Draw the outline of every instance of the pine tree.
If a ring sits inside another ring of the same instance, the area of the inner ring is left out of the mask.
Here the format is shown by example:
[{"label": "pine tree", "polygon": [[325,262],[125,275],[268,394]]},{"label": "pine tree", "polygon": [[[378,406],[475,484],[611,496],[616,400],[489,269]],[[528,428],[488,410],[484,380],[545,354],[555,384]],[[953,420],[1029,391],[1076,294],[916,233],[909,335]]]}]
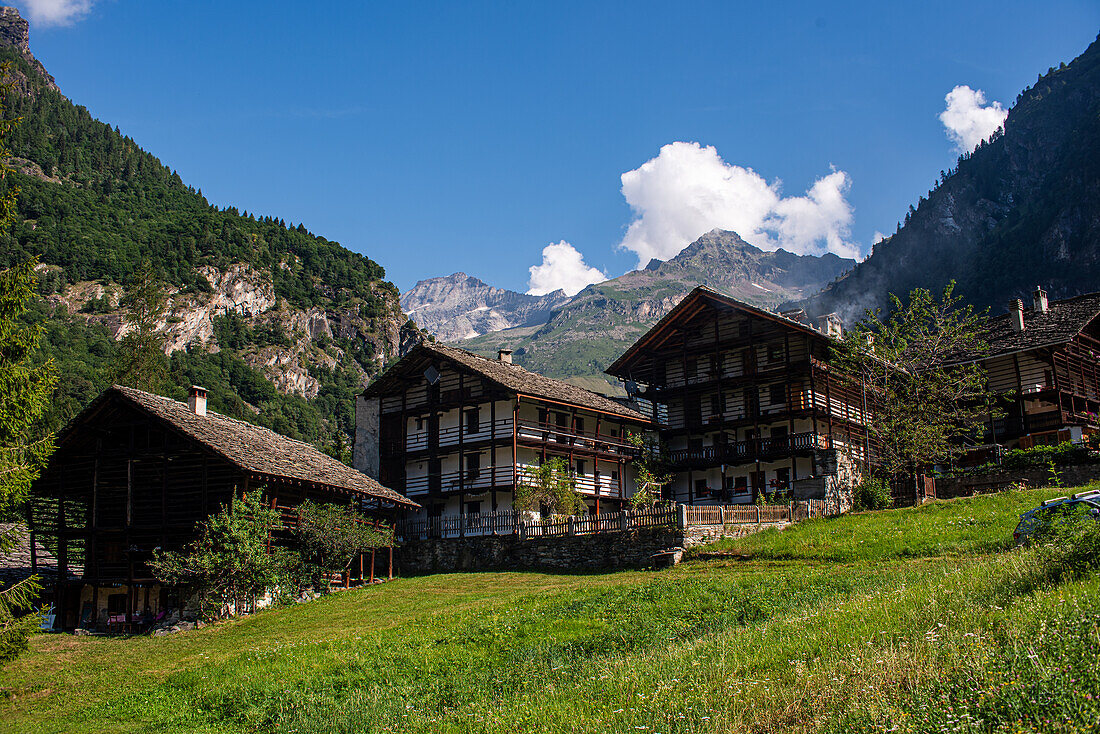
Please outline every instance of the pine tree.
[{"label": "pine tree", "polygon": [[158,323],[166,311],[167,299],[163,288],[153,275],[151,263],[147,259],[141,265],[135,278],[131,281],[119,303],[127,312],[127,321],[130,329],[119,341],[119,356],[115,366],[114,375],[116,382],[151,392],[157,392],[165,387],[168,371],[168,361],[164,351],[164,336],[156,332]]},{"label": "pine tree", "polygon": [[[27,325],[21,319],[34,292],[34,261],[27,261],[0,272],[0,514],[9,515],[23,502],[30,487],[53,450],[52,435],[35,433],[58,379],[52,361],[38,363],[37,356],[41,328]],[[26,649],[30,635],[38,624],[38,615],[20,613],[32,609],[41,589],[37,577],[33,576],[0,591],[0,663],[12,659]],[[11,131],[19,119],[8,119],[0,103],[0,183],[13,170],[4,163],[11,156],[7,144]],[[7,232],[16,217],[16,200],[18,189],[9,186],[0,198],[0,231]],[[14,527],[0,536],[0,552],[8,552],[22,537],[22,529]],[[0,69],[0,75],[8,81],[9,66],[5,63]]]}]

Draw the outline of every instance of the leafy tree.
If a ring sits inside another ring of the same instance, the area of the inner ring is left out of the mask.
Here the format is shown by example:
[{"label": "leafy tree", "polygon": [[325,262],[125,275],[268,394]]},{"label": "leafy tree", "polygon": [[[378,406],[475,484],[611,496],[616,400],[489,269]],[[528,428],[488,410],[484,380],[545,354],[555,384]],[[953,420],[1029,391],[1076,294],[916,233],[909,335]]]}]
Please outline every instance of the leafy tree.
[{"label": "leafy tree", "polygon": [[574,474],[565,459],[558,457],[548,461],[533,470],[529,469],[521,474],[515,490],[514,503],[517,510],[531,512],[546,508],[551,515],[578,515],[584,510],[585,504],[582,496],[576,489],[576,482]]},{"label": "leafy tree", "polygon": [[631,506],[635,509],[652,506],[662,498],[662,489],[672,481],[672,473],[668,471],[664,447],[657,439],[630,432],[627,437],[628,442],[637,449],[638,453],[633,463],[636,481],[636,492],[630,497]]},{"label": "leafy tree", "polygon": [[302,560],[315,589],[321,591],[327,590],[326,578],[345,569],[351,559],[368,550],[393,545],[392,528],[373,526],[351,506],[305,501],[298,508],[300,521],[295,533]]},{"label": "leafy tree", "polygon": [[151,263],[146,261],[119,301],[119,305],[127,311],[127,321],[130,328],[119,341],[119,353],[115,373],[117,382],[152,392],[157,392],[164,388],[168,372],[168,362],[164,351],[165,337],[157,332],[157,324],[166,312],[167,298],[162,286],[153,276]]},{"label": "leafy tree", "polygon": [[879,462],[883,471],[891,476],[917,472],[919,468],[948,463],[963,450],[964,440],[979,430],[993,408],[994,394],[988,389],[985,371],[974,359],[989,352],[983,337],[985,312],[977,312],[970,306],[963,307],[951,281],[938,298],[926,289],[913,289],[906,304],[891,293],[892,311],[885,319],[879,310],[868,312],[835,348],[837,368],[855,390],[866,389],[870,411],[869,430],[879,450]]},{"label": "leafy tree", "polygon": [[259,492],[250,492],[197,525],[198,537],[181,551],[154,550],[150,566],[157,578],[166,583],[182,585],[198,597],[201,617],[217,617],[241,611],[245,600],[275,587],[285,576],[287,560],[284,554],[270,549],[270,534],[282,526],[278,511],[265,506]]}]

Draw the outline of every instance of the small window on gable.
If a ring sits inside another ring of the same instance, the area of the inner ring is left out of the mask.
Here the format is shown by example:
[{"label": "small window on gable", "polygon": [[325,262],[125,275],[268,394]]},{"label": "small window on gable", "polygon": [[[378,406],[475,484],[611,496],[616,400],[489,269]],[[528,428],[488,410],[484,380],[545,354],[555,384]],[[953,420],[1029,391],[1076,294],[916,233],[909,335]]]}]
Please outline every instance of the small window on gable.
[{"label": "small window on gable", "polygon": [[770,363],[775,363],[782,362],[784,358],[784,350],[782,344],[771,344],[768,349],[768,359]]}]

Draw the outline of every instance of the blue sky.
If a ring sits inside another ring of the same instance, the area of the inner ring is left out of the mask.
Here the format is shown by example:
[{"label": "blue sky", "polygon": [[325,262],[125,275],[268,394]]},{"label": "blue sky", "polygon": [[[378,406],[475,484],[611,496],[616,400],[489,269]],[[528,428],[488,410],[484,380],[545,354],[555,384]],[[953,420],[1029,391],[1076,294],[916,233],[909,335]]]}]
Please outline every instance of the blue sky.
[{"label": "blue sky", "polygon": [[[32,18],[31,46],[68,97],[128,134],[216,203],[294,221],[379,261],[402,291],[421,279],[461,270],[520,292],[538,286],[529,270],[548,256],[546,269],[533,275],[551,285],[570,278],[620,275],[654,254],[669,257],[695,229],[734,224],[750,242],[805,251],[866,252],[878,232],[888,233],[958,154],[940,119],[948,92],[963,84],[1008,107],[1039,73],[1081,53],[1100,31],[1100,5],[1094,2],[769,3],[428,3],[140,2],[136,0],[31,0],[16,4]],[[627,181],[634,209],[624,196],[622,175],[658,159]]]}]

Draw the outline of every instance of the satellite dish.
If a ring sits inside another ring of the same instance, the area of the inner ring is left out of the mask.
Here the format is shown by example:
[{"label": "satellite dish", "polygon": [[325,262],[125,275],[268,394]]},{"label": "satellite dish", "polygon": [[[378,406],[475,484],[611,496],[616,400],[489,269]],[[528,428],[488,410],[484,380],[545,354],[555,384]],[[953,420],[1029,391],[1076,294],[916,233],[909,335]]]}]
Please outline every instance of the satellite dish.
[{"label": "satellite dish", "polygon": [[441,375],[437,368],[433,364],[425,370],[424,375],[425,378],[430,385],[434,385],[439,382]]}]

